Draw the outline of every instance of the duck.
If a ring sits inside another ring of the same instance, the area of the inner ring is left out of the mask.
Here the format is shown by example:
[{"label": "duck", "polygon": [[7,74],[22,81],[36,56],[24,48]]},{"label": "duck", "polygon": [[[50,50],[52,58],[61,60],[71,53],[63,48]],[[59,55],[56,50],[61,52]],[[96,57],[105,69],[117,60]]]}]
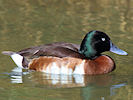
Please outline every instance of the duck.
[{"label": "duck", "polygon": [[38,46],[35,46],[21,50],[17,52],[9,51],[3,51],[2,53],[5,55],[9,55],[18,67],[26,69],[44,72],[48,74],[63,74],[70,75],[75,74],[92,75],[105,74],[113,71],[116,67],[114,60],[109,56],[101,53],[108,51],[115,53],[119,55],[128,55],[128,53],[120,49],[112,43],[112,42],[109,36],[105,33],[101,31],[94,30],[89,32],[85,35],[85,36],[80,45],[78,44],[62,42],[58,42],[47,44],[42,45]]}]

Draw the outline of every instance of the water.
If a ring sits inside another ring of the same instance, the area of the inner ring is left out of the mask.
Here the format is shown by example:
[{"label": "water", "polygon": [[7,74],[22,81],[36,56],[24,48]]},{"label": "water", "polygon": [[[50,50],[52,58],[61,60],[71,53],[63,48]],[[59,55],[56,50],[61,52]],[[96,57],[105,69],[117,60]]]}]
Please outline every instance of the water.
[{"label": "water", "polygon": [[133,46],[132,42],[133,40],[133,22],[133,0],[118,1],[114,0],[107,1],[107,0],[57,0],[24,0],[20,1],[16,0],[0,0],[0,52],[7,50],[18,51],[24,48],[37,45],[55,42],[60,41],[70,42],[79,44],[86,33],[91,30],[100,30],[106,32],[110,37],[115,45],[129,53],[129,56],[121,56],[108,52],[104,52],[115,60],[116,64],[116,70],[108,74],[103,75],[87,76],[77,75],[73,76],[59,75],[51,75],[45,74],[41,72],[33,72],[25,70],[21,71],[21,69],[13,69],[17,67],[10,58],[10,57],[0,54],[0,100],[50,100],[133,100],[133,67],[133,52],[132,54]]}]

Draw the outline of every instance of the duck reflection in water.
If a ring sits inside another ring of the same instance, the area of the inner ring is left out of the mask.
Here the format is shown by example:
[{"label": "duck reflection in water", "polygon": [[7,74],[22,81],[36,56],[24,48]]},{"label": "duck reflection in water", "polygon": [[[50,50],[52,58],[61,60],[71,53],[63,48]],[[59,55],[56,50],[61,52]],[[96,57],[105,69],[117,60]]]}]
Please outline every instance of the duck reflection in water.
[{"label": "duck reflection in water", "polygon": [[[91,76],[85,75],[70,75],[52,74],[48,74],[41,72],[31,72],[20,69],[17,67],[14,69],[13,70],[11,74],[10,72],[11,79],[11,83],[19,83],[29,85],[31,88],[31,86],[41,88],[47,88],[51,89],[56,88],[54,89],[59,88],[59,89],[63,88],[67,89],[68,88],[78,88],[80,91],[81,95],[84,99],[85,100],[90,100],[88,99],[93,98],[93,100],[95,100],[94,98],[94,94],[98,94],[96,93],[100,94],[95,97],[98,98],[98,100],[106,100],[104,99],[108,96],[113,96],[117,94],[116,90],[125,86],[126,86],[125,79],[121,79],[120,80],[117,76],[108,74],[100,75],[89,75]],[[121,80],[122,80],[124,81],[122,82]],[[115,78],[116,80],[113,79]],[[103,92],[100,92],[101,91]]]},{"label": "duck reflection in water", "polygon": [[[32,82],[32,84],[36,83],[41,85],[45,85],[49,87],[51,87],[51,86],[56,88],[61,87],[59,88],[64,88],[81,87],[85,87],[89,85],[90,87],[90,85],[103,86],[108,86],[113,83],[114,83],[113,79],[111,78],[115,76],[113,75],[108,74],[100,75],[89,75],[91,76],[86,75],[82,75],[78,74],[72,75],[56,74],[48,74],[41,72],[34,72],[24,71],[20,68],[17,67],[12,70],[12,73],[10,73],[11,79],[11,83],[21,83]],[[113,89],[117,88],[117,84],[113,84],[115,85],[112,85],[112,89]],[[119,85],[119,89],[121,86],[122,85]]]}]

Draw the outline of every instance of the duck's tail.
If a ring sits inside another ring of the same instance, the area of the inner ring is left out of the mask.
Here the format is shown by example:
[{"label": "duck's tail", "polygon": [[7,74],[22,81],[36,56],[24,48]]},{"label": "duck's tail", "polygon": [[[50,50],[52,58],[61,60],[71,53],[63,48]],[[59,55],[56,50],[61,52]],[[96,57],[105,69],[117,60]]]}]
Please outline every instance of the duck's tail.
[{"label": "duck's tail", "polygon": [[9,55],[13,60],[18,67],[23,68],[24,68],[22,64],[25,59],[24,57],[19,54],[15,52],[9,51],[3,51],[2,54],[7,55]]},{"label": "duck's tail", "polygon": [[16,53],[17,52],[9,51],[3,51],[2,54],[11,56],[12,55]]}]

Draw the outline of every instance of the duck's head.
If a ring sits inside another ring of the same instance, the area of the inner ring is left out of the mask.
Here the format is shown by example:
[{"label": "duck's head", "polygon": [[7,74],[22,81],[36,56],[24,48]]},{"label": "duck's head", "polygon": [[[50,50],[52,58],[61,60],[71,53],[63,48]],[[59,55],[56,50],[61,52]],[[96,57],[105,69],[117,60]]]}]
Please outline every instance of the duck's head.
[{"label": "duck's head", "polygon": [[100,54],[101,56],[101,53],[106,51],[110,51],[117,54],[122,55],[126,55],[128,54],[124,51],[115,46],[111,41],[108,35],[107,36],[104,32],[96,31],[89,31],[91,32],[87,33],[82,42],[80,46],[79,54],[80,53],[84,55],[84,56],[90,59],[92,59],[98,57]]}]

